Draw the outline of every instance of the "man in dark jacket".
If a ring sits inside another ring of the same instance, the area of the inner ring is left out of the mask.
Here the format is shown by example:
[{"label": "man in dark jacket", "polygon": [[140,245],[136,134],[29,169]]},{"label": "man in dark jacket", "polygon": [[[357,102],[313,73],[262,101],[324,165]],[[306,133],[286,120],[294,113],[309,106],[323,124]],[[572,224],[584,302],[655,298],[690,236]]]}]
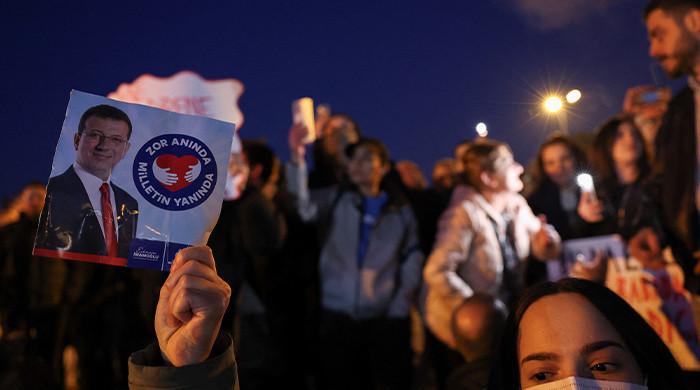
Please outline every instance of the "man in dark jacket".
[{"label": "man in dark jacket", "polygon": [[218,261],[217,268],[222,278],[232,287],[235,304],[228,309],[224,317],[222,329],[235,334],[237,353],[239,357],[239,375],[249,389],[281,387],[284,363],[281,354],[282,338],[279,333],[286,328],[281,325],[279,298],[289,291],[280,289],[286,278],[282,262],[282,251],[286,235],[286,224],[274,201],[280,169],[280,164],[272,149],[261,141],[244,140],[243,144],[242,163],[248,181],[237,199],[223,202],[219,220],[209,239],[209,244]]},{"label": "man in dark jacket", "polygon": [[656,141],[657,147],[656,175],[657,191],[656,197],[659,204],[669,243],[673,249],[675,257],[685,271],[687,284],[691,291],[698,292],[700,287],[697,276],[697,252],[700,246],[698,223],[698,210],[700,206],[698,146],[697,138],[700,127],[695,113],[700,102],[700,95],[696,94],[700,86],[700,0],[651,0],[645,9],[645,17],[650,43],[649,54],[658,60],[667,75],[671,78],[677,78],[687,74],[689,86],[680,91],[671,101]]}]

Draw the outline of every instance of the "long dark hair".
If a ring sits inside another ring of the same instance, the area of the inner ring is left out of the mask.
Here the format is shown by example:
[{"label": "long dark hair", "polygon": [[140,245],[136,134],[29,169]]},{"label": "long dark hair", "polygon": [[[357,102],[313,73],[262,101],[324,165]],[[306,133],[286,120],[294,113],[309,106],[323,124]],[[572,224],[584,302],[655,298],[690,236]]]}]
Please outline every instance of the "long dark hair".
[{"label": "long dark hair", "polygon": [[546,296],[562,293],[575,293],[585,298],[605,317],[621,336],[647,378],[647,384],[650,390],[683,389],[687,388],[680,368],[668,348],[641,316],[619,296],[602,285],[581,279],[568,278],[555,282],[546,282],[538,284],[525,291],[507,321],[493,366],[489,389],[521,389],[518,359],[518,342],[519,326],[525,312],[533,303]]},{"label": "long dark hair", "polygon": [[556,184],[549,178],[544,169],[543,157],[543,153],[546,148],[555,145],[561,145],[567,148],[574,160],[576,171],[586,166],[586,159],[585,154],[582,149],[578,146],[569,138],[560,134],[555,134],[546,140],[540,147],[533,165],[532,166],[527,191],[525,191],[526,197],[537,192],[544,187],[556,187]]},{"label": "long dark hair", "polygon": [[589,161],[596,176],[596,181],[600,183],[603,188],[611,192],[618,188],[622,187],[618,180],[612,153],[613,146],[617,138],[618,129],[621,125],[626,123],[631,126],[633,136],[638,145],[639,153],[636,163],[637,170],[639,175],[637,181],[643,180],[649,176],[651,169],[647,157],[644,145],[644,141],[640,132],[631,118],[627,116],[617,115],[606,121],[597,131],[596,136],[590,151],[590,157]]}]

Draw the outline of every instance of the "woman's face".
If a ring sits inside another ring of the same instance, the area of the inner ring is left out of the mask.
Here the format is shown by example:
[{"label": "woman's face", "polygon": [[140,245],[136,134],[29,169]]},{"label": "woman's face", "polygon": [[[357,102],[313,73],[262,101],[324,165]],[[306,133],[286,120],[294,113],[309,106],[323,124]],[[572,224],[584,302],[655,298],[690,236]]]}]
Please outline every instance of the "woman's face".
[{"label": "woman's face", "polygon": [[634,357],[612,324],[583,296],[573,293],[560,293],[543,297],[531,305],[524,314],[519,327],[518,344],[518,360],[521,388],[525,388],[574,376],[594,379],[643,384],[644,376]]},{"label": "woman's face", "polygon": [[541,156],[544,172],[549,178],[553,182],[560,188],[568,187],[573,184],[574,180],[576,165],[574,157],[567,146],[563,144],[555,143],[543,148]]},{"label": "woman's face", "polygon": [[523,184],[520,178],[523,172],[523,166],[514,160],[512,153],[505,147],[499,147],[499,155],[495,163],[495,172],[490,174],[491,180],[490,190],[494,192],[506,192],[519,193],[523,188]]},{"label": "woman's face", "polygon": [[613,143],[611,152],[613,161],[617,164],[633,162],[637,161],[641,152],[642,145],[636,137],[635,138],[634,130],[631,124],[627,122],[622,122],[617,129],[616,137]]}]

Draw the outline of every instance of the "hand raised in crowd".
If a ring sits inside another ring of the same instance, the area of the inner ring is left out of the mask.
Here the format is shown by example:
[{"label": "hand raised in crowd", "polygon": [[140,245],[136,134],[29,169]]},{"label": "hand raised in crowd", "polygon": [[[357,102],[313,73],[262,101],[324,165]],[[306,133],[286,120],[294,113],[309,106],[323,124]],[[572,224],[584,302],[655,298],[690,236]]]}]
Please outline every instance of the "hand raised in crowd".
[{"label": "hand raised in crowd", "polygon": [[[652,85],[643,85],[628,88],[624,97],[623,108],[623,112],[634,115],[642,115],[649,118],[658,118],[662,117],[666,110],[668,101],[671,99],[672,91],[668,88],[662,88]],[[658,92],[654,100],[645,99],[643,95],[650,93]]]},{"label": "hand raised in crowd", "polygon": [[544,215],[539,215],[538,218],[541,222],[541,226],[538,232],[534,236],[532,242],[532,252],[540,259],[546,260],[555,258],[559,256],[560,246],[559,247],[560,238],[554,227],[548,224]]},{"label": "hand raised in crowd", "polygon": [[576,259],[576,261],[573,265],[568,275],[572,277],[589,280],[594,282],[603,283],[605,282],[609,257],[601,250],[597,250],[594,257],[591,261],[587,261]]},{"label": "hand raised in crowd", "polygon": [[659,240],[659,238],[652,228],[647,227],[639,230],[628,242],[628,250],[631,256],[633,257],[641,263],[645,269],[659,269],[664,268],[665,264]]},{"label": "hand raised in crowd", "polygon": [[217,275],[215,263],[211,250],[205,246],[198,246],[184,249],[178,252],[172,265],[170,274],[161,289],[155,317],[155,327],[161,354],[166,361],[175,366],[183,366],[202,362],[208,358],[218,334],[222,319],[230,299],[231,287]]},{"label": "hand raised in crowd", "polygon": [[[633,115],[635,125],[640,129],[645,139],[652,137],[646,141],[651,143],[661,123],[662,119],[668,107],[672,92],[670,88],[661,88],[651,85],[643,85],[629,88],[626,92],[623,104],[623,112]],[[650,97],[645,99],[645,95]]]},{"label": "hand raised in crowd", "polygon": [[589,223],[595,223],[603,220],[603,215],[604,207],[603,205],[594,193],[587,191],[582,191],[577,210],[578,215],[585,221]]},{"label": "hand raised in crowd", "polygon": [[308,136],[309,132],[308,128],[302,123],[294,123],[289,131],[288,140],[289,145],[290,149],[290,158],[293,163],[298,163],[304,160],[305,153],[305,146],[304,139]]}]

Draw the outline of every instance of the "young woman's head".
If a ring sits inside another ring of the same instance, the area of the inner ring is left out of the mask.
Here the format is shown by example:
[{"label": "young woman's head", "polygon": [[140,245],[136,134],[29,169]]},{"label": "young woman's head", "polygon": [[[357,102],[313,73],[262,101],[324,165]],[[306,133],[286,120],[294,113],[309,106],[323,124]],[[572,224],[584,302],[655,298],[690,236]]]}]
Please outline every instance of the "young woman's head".
[{"label": "young woman's head", "polygon": [[513,155],[507,144],[492,140],[482,140],[471,145],[465,152],[462,157],[465,179],[468,184],[476,188],[479,192],[500,193],[508,192],[516,193],[522,190],[523,184],[520,178],[523,172],[523,166],[514,160]]},{"label": "young woman's head", "polygon": [[635,126],[631,118],[621,116],[617,116],[608,120],[597,132],[591,151],[591,164],[597,175],[599,180],[603,182],[607,181],[618,182],[617,172],[619,167],[633,164],[638,172],[638,179],[646,177],[650,170],[644,146],[644,142],[640,132]]},{"label": "young woman's head", "polygon": [[684,389],[683,378],[679,367],[670,352],[656,334],[636,312],[615,293],[596,283],[578,279],[565,279],[555,283],[549,282],[537,285],[526,291],[508,320],[500,345],[498,360],[495,365],[490,389],[526,389],[533,386],[572,377],[647,385],[649,389]]},{"label": "young woman's head", "polygon": [[537,157],[533,178],[537,187],[548,181],[554,184],[559,188],[566,188],[575,184],[575,177],[579,169],[585,165],[584,153],[569,138],[560,135],[556,135],[545,141],[540,147]]}]

